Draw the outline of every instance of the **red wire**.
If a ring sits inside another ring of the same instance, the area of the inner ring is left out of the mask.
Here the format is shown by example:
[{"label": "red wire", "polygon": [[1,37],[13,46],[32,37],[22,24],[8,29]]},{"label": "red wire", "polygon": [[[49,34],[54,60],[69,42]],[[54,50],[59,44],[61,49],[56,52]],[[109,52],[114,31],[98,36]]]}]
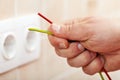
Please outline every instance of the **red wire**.
[{"label": "red wire", "polygon": [[54,23],[46,17],[44,16],[40,13],[37,14],[42,17],[44,19],[51,24]]},{"label": "red wire", "polygon": [[112,80],[110,76],[106,70],[105,69],[104,67],[103,69],[102,69],[104,73],[105,73],[109,80]]}]

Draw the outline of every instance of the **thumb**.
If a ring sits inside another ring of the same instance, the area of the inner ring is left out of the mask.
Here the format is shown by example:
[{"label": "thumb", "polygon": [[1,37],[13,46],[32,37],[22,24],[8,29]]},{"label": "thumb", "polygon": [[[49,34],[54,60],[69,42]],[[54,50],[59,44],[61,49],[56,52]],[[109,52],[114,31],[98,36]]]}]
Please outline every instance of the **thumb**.
[{"label": "thumb", "polygon": [[62,25],[52,24],[49,28],[49,32],[50,30],[53,34],[55,36],[63,38],[70,40],[74,40],[81,41],[88,40],[86,39],[90,38],[91,34],[92,34],[91,30],[88,26],[87,24],[83,23],[75,23],[77,24],[73,23],[75,24],[66,25]]}]

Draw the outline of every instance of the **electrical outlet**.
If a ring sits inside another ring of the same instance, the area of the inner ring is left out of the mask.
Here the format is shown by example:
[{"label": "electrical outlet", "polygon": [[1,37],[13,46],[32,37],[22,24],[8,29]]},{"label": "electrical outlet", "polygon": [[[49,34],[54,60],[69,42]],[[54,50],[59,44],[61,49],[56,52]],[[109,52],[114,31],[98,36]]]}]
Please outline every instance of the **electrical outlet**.
[{"label": "electrical outlet", "polygon": [[40,27],[40,20],[39,16],[35,15],[29,15],[27,16],[20,17],[18,18],[14,18],[6,20],[0,21],[0,73],[1,73],[5,72],[22,65],[39,58],[40,52],[40,42],[41,44],[40,39],[40,35],[41,37],[40,33],[29,31],[28,30],[29,27]]}]

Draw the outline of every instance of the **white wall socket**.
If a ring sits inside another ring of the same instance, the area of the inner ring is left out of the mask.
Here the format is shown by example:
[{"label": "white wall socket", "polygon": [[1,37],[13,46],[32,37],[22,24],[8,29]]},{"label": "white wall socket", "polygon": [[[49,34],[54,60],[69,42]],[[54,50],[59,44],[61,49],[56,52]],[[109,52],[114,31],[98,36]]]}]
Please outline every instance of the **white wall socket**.
[{"label": "white wall socket", "polygon": [[17,18],[10,19],[6,20],[0,21],[0,73],[2,73],[10,70],[14,68],[22,65],[29,62],[34,60],[38,58],[40,54],[40,33],[28,31],[28,28],[31,27],[40,27],[40,20],[39,16],[31,14],[31,15],[21,17]]}]

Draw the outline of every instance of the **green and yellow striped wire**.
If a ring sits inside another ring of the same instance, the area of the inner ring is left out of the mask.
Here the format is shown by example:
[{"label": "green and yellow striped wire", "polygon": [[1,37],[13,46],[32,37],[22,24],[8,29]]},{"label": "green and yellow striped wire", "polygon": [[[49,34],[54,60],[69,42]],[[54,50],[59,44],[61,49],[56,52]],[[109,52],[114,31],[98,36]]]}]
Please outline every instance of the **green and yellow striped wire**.
[{"label": "green and yellow striped wire", "polygon": [[105,80],[102,74],[102,72],[99,72],[99,73],[101,80]]}]

